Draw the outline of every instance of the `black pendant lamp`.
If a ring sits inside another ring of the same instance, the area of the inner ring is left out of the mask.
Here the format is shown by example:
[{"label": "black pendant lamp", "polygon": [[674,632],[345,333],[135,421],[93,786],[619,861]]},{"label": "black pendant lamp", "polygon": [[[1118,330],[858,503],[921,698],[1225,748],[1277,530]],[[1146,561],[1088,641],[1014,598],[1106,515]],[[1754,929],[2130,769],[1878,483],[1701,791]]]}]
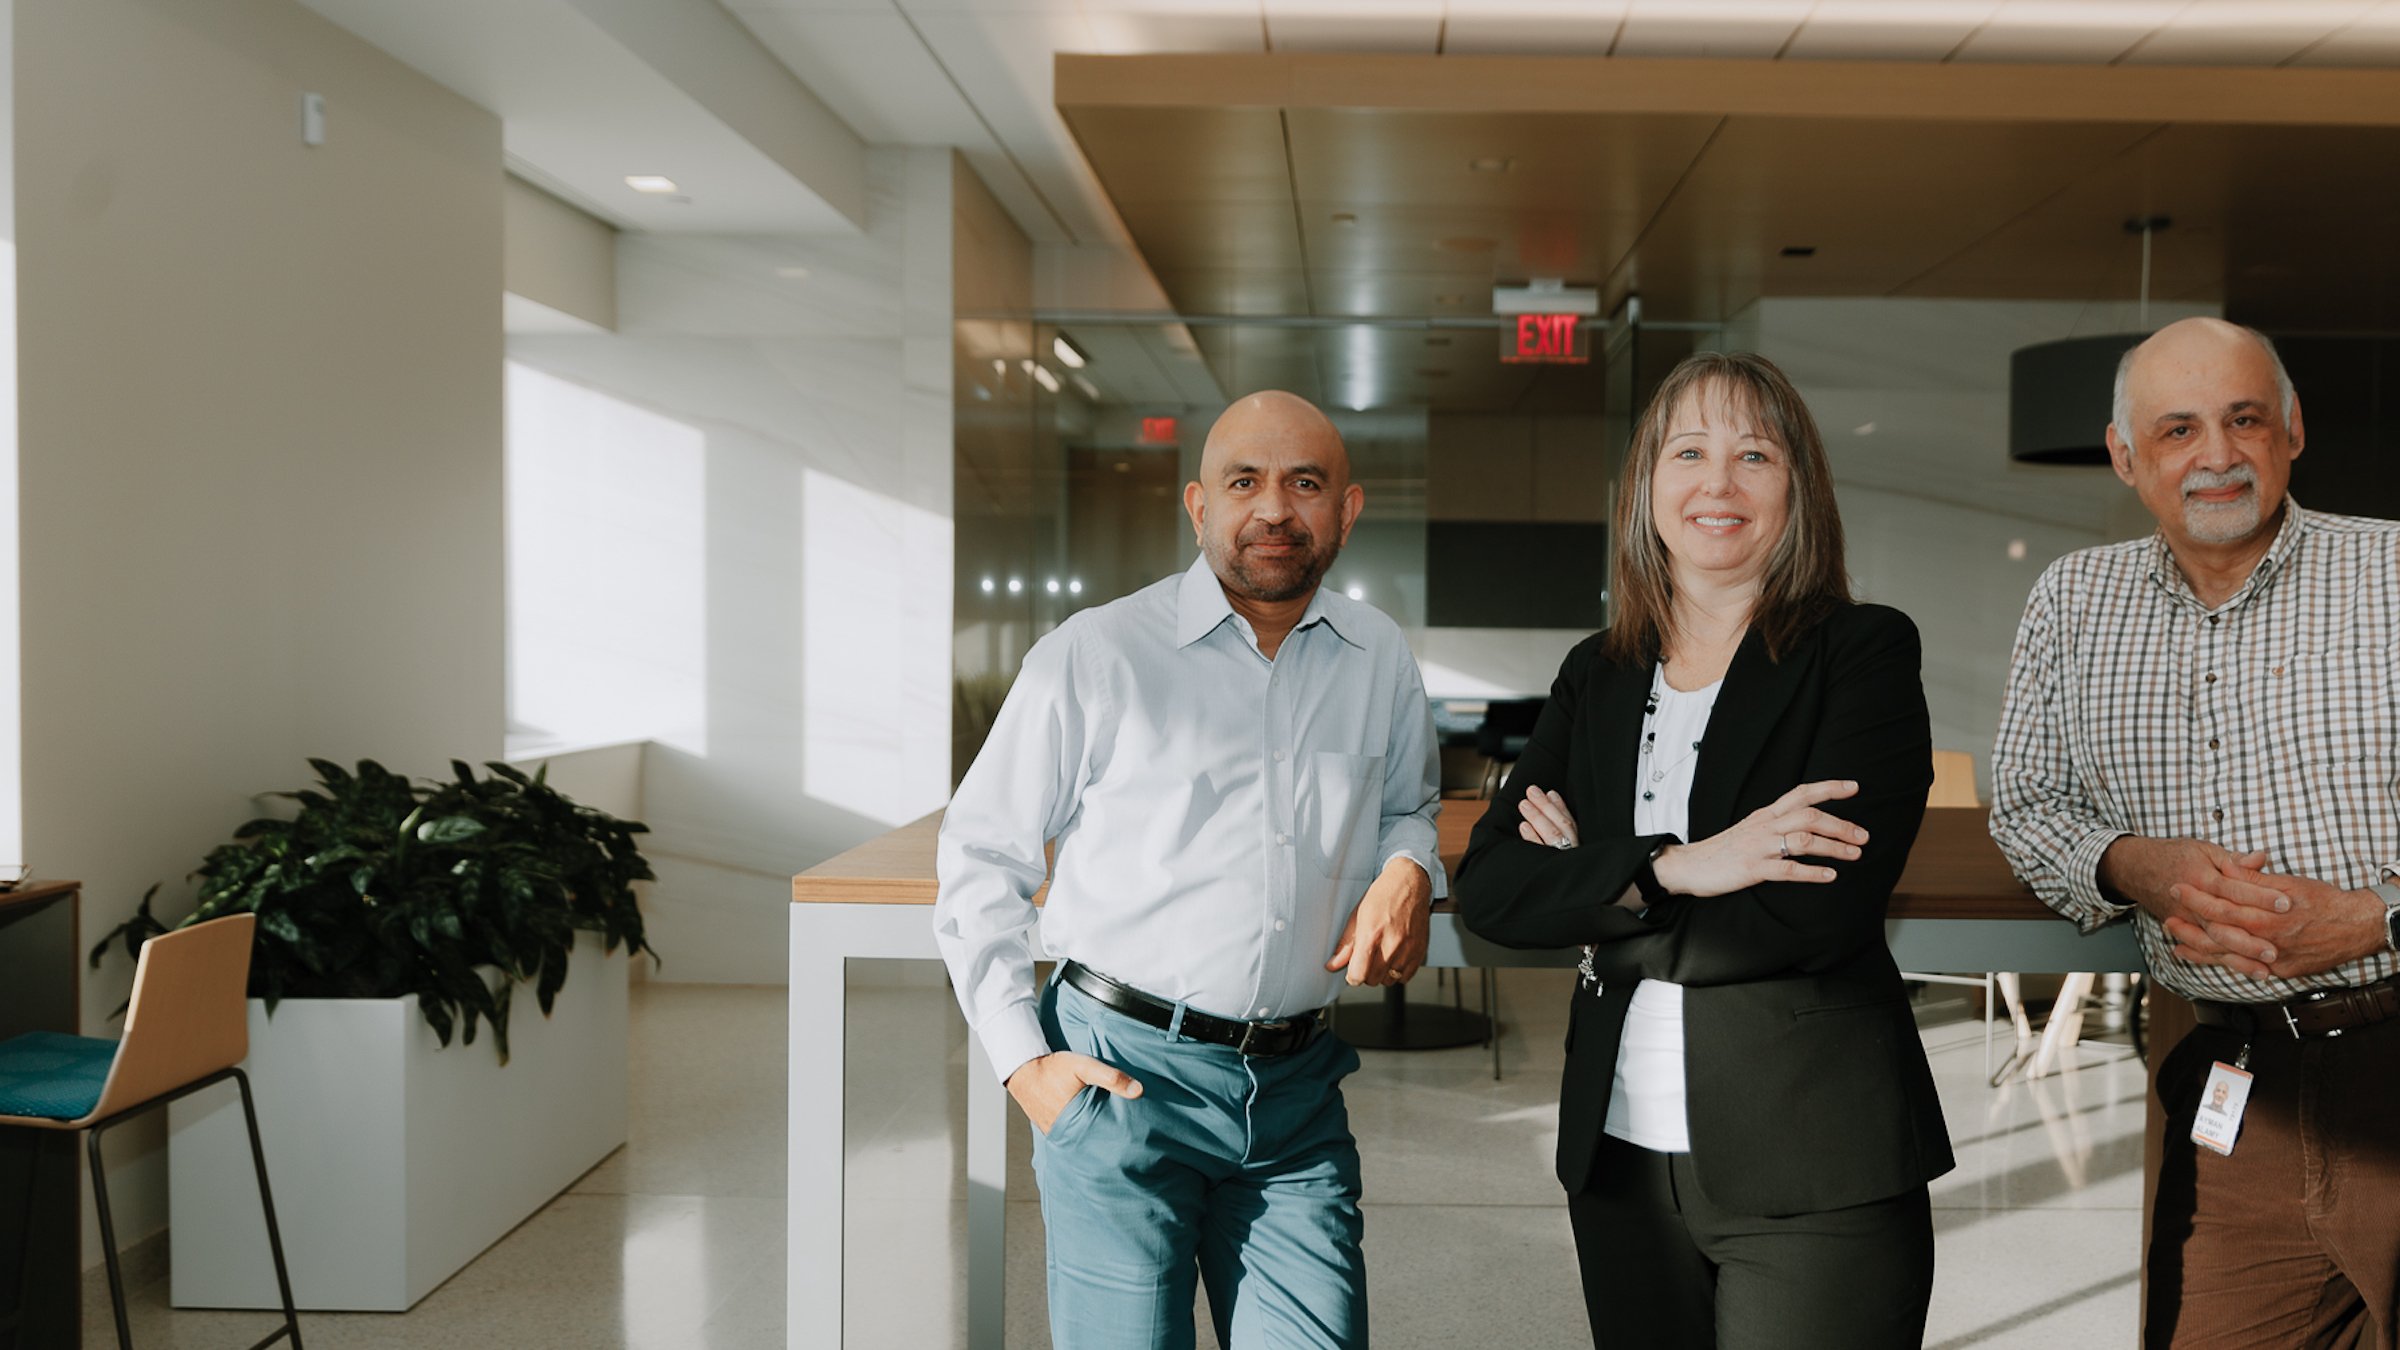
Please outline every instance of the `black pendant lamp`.
[{"label": "black pendant lamp", "polygon": [[2008,449],[2011,458],[2020,462],[2059,465],[2106,465],[2109,459],[2103,432],[2111,413],[2115,373],[2125,352],[2149,336],[2147,318],[2151,262],[2151,236],[2172,224],[2167,216],[2128,219],[2124,228],[2142,239],[2141,288],[2137,324],[2143,331],[2066,339],[2031,345],[2010,354]]}]

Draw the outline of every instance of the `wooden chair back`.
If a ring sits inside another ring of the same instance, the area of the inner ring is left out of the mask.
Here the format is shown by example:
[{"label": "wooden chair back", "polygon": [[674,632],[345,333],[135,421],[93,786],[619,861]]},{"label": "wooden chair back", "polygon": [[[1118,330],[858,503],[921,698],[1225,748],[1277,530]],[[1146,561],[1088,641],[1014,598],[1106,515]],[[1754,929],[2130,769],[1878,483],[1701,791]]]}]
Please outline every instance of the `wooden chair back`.
[{"label": "wooden chair back", "polygon": [[1968,751],[1935,749],[1932,753],[1934,777],[1927,804],[1929,808],[1948,807],[1974,808],[1982,805],[1977,789],[1974,756]]},{"label": "wooden chair back", "polygon": [[256,918],[240,913],[153,937],[142,946],[121,1042],[100,1097],[87,1119],[105,1118],[240,1062],[247,1054],[247,982]]}]

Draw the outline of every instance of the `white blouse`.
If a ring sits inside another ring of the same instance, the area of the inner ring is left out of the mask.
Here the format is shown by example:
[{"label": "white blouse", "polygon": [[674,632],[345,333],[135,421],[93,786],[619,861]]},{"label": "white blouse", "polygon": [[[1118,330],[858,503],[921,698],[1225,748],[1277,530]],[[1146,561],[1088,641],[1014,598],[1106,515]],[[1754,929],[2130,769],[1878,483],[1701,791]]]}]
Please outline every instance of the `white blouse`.
[{"label": "white blouse", "polygon": [[[1690,1152],[1686,1109],[1682,985],[1643,978],[1633,992],[1618,1053],[1604,1129],[1609,1134],[1655,1152]],[[1637,761],[1632,828],[1635,835],[1670,834],[1688,843],[1689,799],[1698,751],[1723,680],[1691,692],[1675,690],[1666,682],[1663,666],[1656,668]]]}]

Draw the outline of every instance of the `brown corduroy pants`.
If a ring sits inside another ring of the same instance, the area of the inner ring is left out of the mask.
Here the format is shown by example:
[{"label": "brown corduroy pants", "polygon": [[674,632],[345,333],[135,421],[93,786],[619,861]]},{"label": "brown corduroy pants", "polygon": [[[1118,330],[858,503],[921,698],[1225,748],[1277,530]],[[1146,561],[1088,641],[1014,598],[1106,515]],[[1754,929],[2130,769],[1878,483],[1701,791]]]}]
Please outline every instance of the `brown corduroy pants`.
[{"label": "brown corduroy pants", "polygon": [[2230,1158],[2193,1144],[2189,1130],[2213,1061],[2234,1062],[2244,1038],[2206,1026],[2195,1029],[2163,1062],[2156,1086],[2168,1125],[2149,1253],[2148,1345],[2155,1350],[2249,1350],[2267,1347],[2319,1350],[2400,1350],[2400,1023],[2387,1023],[2329,1038],[2302,1040],[2263,1032],[2249,1042],[2254,1079],[2239,1137]]}]

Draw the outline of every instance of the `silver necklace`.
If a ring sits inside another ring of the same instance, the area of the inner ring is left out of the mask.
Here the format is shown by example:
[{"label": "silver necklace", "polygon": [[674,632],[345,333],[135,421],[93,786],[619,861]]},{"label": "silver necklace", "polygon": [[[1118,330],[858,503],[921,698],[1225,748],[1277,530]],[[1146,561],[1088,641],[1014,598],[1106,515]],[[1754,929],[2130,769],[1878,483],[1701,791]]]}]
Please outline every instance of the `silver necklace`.
[{"label": "silver necklace", "polygon": [[[1699,739],[1690,741],[1687,748],[1679,741],[1662,751],[1657,747],[1656,730],[1657,716],[1667,691],[1663,662],[1654,669],[1653,683],[1646,700],[1641,739],[1637,751],[1644,786],[1641,795],[1643,801],[1655,800],[1655,786],[1699,752],[1702,743]],[[1701,723],[1704,727],[1713,708],[1714,697],[1701,712]]]}]

